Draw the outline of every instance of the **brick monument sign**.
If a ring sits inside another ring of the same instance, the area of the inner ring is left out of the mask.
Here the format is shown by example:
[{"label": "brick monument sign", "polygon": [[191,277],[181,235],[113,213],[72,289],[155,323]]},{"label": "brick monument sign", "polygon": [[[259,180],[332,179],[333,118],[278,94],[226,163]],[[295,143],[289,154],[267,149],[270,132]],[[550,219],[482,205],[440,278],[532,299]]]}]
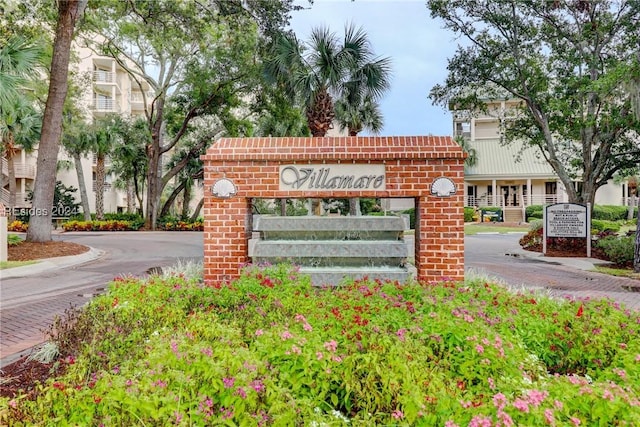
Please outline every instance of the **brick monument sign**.
[{"label": "brick monument sign", "polygon": [[436,281],[444,279],[463,280],[464,270],[463,164],[465,155],[460,147],[449,137],[420,136],[408,137],[343,137],[221,138],[203,155],[205,188],[204,219],[204,279],[206,284],[214,285],[232,281],[239,276],[241,265],[248,262],[248,242],[252,233],[252,198],[343,198],[364,197],[387,198],[414,198],[416,210],[415,240],[416,244],[415,264],[419,281]]}]

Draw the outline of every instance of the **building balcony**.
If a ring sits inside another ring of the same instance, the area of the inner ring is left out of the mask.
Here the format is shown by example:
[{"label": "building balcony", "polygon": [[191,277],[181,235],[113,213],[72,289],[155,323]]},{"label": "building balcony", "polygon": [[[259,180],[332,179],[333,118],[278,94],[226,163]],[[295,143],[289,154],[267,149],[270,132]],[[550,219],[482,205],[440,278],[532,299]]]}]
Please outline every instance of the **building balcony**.
[{"label": "building balcony", "polygon": [[[22,178],[29,179],[35,179],[36,173],[36,169],[34,165],[31,165],[20,162],[14,161],[14,171],[16,179]],[[8,162],[6,158],[2,158],[1,167],[2,175],[8,177]]]},{"label": "building balcony", "polygon": [[94,112],[105,112],[103,113],[117,112],[116,103],[114,99],[108,98],[100,98],[98,99],[94,99],[92,103],[91,108]]},{"label": "building balcony", "polygon": [[15,206],[10,206],[9,200],[10,198],[10,192],[6,189],[0,189],[0,202],[7,208],[27,208],[31,207],[31,202],[26,201],[28,194],[27,192],[16,192],[16,201]]}]

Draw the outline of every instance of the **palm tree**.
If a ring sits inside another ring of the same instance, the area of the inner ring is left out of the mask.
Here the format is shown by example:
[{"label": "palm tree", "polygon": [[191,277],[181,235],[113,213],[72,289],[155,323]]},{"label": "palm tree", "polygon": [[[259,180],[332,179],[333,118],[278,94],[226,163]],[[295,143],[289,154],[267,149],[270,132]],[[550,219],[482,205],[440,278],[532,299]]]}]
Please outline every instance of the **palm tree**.
[{"label": "palm tree", "polygon": [[137,119],[133,121],[127,121],[123,120],[118,128],[119,137],[118,141],[115,145],[111,154],[111,165],[110,172],[115,174],[117,177],[116,183],[119,183],[127,192],[127,211],[132,214],[135,209],[136,199],[139,207],[138,213],[142,214],[144,185],[148,162],[146,155],[144,142],[150,139],[148,128],[144,119]]},{"label": "palm tree", "polygon": [[[16,207],[16,186],[14,156],[21,150],[32,151],[40,136],[42,117],[39,111],[25,97],[20,98],[16,98],[10,107],[6,103],[4,108],[0,110],[0,134],[2,138],[2,150],[7,160],[9,192],[9,198],[8,203],[11,208]],[[11,214],[9,219],[13,219],[13,214]]]},{"label": "palm tree", "polygon": [[21,96],[21,91],[30,79],[38,77],[39,69],[43,62],[44,56],[44,51],[40,46],[27,39],[20,36],[13,36],[9,38],[4,46],[0,46],[0,110],[10,107],[15,100]]},{"label": "palm tree", "polygon": [[77,177],[84,219],[86,221],[91,221],[91,214],[90,210],[87,190],[85,182],[84,173],[81,158],[90,153],[93,145],[93,135],[84,121],[68,119],[65,125],[62,138],[62,143],[66,151],[70,154],[73,159]]},{"label": "palm tree", "polygon": [[459,135],[454,138],[454,140],[462,149],[467,155],[464,163],[466,167],[472,167],[476,165],[478,160],[477,151],[471,146],[470,141],[466,139],[463,136]]},{"label": "palm tree", "polygon": [[387,58],[376,58],[373,53],[366,32],[350,24],[345,27],[345,35],[342,44],[335,34],[324,27],[313,28],[309,42],[301,44],[293,34],[284,34],[276,44],[272,60],[267,63],[267,73],[280,84],[290,97],[303,104],[309,128],[313,137],[322,137],[332,128],[335,116],[334,98],[344,100],[348,106],[361,105],[367,97],[376,100],[389,88],[390,60]]},{"label": "palm tree", "polygon": [[[378,132],[382,126],[382,117],[377,106],[376,102],[390,86],[390,58],[376,58],[366,33],[362,28],[357,28],[351,23],[345,26],[344,39],[341,43],[337,36],[324,27],[317,27],[312,30],[310,41],[300,44],[294,35],[289,34],[282,37],[276,45],[273,59],[267,63],[267,71],[285,90],[291,98],[303,104],[309,128],[313,137],[323,137],[331,129],[338,111],[338,122],[349,130],[350,135],[355,135],[366,127]],[[350,201],[350,214],[357,214],[358,200]],[[334,108],[334,96],[338,101]]]},{"label": "palm tree", "polygon": [[96,219],[100,220],[104,219],[104,188],[106,172],[105,163],[106,158],[113,149],[116,141],[119,137],[119,130],[120,120],[119,116],[110,115],[99,119],[94,124],[94,136],[92,149],[96,156],[96,182],[95,186],[96,204]]},{"label": "palm tree", "polygon": [[340,127],[341,132],[347,129],[349,136],[355,136],[362,131],[368,131],[377,135],[383,129],[383,117],[379,107],[379,104],[370,97],[366,97],[361,104],[357,105],[349,104],[348,100],[342,99],[338,100],[335,105],[336,119]]}]

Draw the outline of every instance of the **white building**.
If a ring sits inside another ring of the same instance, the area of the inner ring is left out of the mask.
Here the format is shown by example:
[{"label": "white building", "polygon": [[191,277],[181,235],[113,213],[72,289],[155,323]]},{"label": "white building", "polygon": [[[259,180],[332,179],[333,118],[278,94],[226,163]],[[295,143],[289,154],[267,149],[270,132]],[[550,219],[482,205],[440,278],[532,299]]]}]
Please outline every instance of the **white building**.
[{"label": "white building", "polygon": [[[110,113],[133,117],[144,115],[144,99],[142,91],[131,79],[126,71],[118,65],[114,59],[97,55],[88,48],[76,46],[75,51],[78,62],[69,66],[75,68],[79,76],[88,76],[92,83],[90,88],[84,92],[80,107],[86,112],[87,122]],[[16,208],[30,207],[26,199],[28,192],[33,189],[36,173],[37,146],[34,151],[29,153],[19,149],[13,159],[16,184]],[[104,207],[105,212],[125,211],[127,207],[126,191],[117,189],[113,185],[114,177],[107,173],[105,180]],[[95,155],[89,155],[82,159],[85,180],[91,212],[95,212],[95,198],[96,159]],[[8,161],[3,156],[1,168],[3,188],[0,189],[0,202],[9,207],[9,184]],[[67,186],[78,187],[78,180],[75,168],[61,168],[57,174],[57,179]],[[58,160],[72,162],[72,158],[61,147]],[[149,88],[145,87],[148,102],[153,99],[153,94],[148,92]],[[106,167],[108,171],[110,160],[106,159]],[[77,202],[80,202],[80,194],[76,193]]]}]

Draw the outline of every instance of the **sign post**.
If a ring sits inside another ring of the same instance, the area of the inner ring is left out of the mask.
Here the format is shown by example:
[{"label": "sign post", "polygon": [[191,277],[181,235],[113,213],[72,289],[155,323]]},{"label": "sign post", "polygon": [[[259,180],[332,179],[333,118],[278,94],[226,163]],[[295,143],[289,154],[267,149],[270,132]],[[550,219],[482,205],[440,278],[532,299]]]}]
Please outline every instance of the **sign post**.
[{"label": "sign post", "polygon": [[587,257],[591,257],[591,231],[590,204],[585,205],[572,203],[559,203],[545,206],[543,213],[543,256],[547,252],[547,237],[560,237],[583,238],[587,238]]},{"label": "sign post", "polygon": [[7,213],[4,205],[0,202],[0,262],[6,262],[8,258],[8,229],[7,231],[8,224]]}]

